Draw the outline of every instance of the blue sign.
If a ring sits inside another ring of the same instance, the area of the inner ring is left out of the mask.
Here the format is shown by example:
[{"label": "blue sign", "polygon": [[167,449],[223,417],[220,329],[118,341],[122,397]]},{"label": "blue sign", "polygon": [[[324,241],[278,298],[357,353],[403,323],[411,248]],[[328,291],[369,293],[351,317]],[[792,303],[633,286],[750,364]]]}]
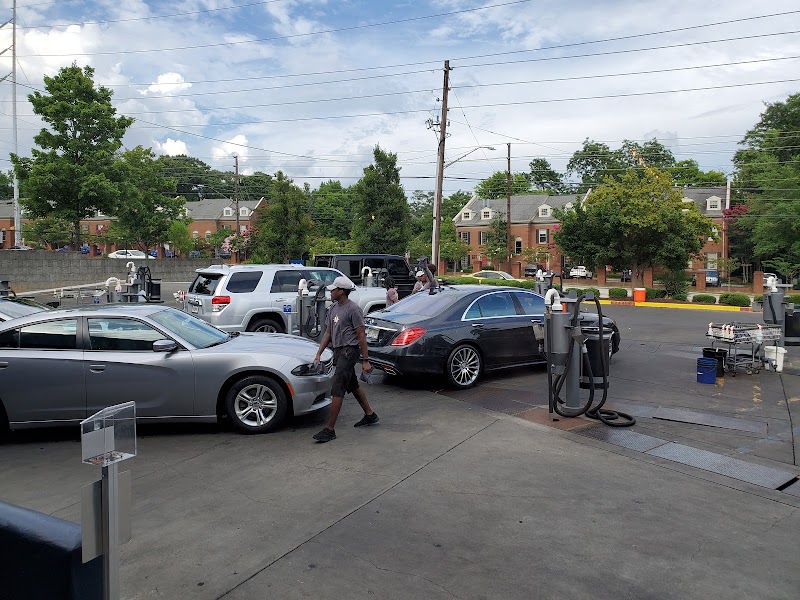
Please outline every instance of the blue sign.
[{"label": "blue sign", "polygon": [[301,259],[292,259],[291,261],[290,259],[290,264],[294,264],[301,265],[305,266],[305,261]]},{"label": "blue sign", "polygon": [[283,307],[283,312],[285,313],[289,313],[293,312],[292,308],[293,308],[291,304],[284,304]]}]

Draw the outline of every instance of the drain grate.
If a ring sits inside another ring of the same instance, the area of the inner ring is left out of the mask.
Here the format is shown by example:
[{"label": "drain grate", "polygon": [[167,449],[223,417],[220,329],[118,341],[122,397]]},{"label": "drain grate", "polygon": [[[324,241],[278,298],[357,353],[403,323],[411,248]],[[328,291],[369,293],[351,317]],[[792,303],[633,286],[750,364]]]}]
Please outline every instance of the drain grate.
[{"label": "drain grate", "polygon": [[753,421],[705,413],[699,413],[683,409],[659,408],[652,417],[656,419],[688,423],[755,433],[767,436],[768,428],[767,422]]},{"label": "drain grate", "polygon": [[653,449],[668,443],[668,441],[639,433],[625,429],[612,428],[604,425],[600,425],[584,428],[576,433],[601,441],[609,443],[626,448],[639,451],[646,452]]},{"label": "drain grate", "polygon": [[648,454],[730,477],[736,479],[772,489],[778,489],[796,477],[793,473],[747,462],[716,453],[702,450],[681,444],[671,442],[645,452]]}]

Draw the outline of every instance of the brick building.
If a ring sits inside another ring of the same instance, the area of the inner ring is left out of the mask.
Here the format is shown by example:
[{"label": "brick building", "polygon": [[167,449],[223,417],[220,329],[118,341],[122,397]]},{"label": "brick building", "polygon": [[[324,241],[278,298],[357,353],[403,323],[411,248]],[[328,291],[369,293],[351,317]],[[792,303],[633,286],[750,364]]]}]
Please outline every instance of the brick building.
[{"label": "brick building", "polygon": [[[553,243],[553,234],[560,222],[553,216],[554,209],[567,209],[586,199],[587,195],[558,195],[531,194],[511,196],[511,232],[514,254],[510,267],[505,264],[492,266],[506,268],[516,277],[521,277],[527,260],[521,255],[526,248],[537,248],[541,256],[539,261],[549,269],[557,272],[562,270],[567,259],[561,255]],[[507,207],[507,198],[487,200],[473,197],[459,212],[454,219],[457,235],[472,248],[469,255],[462,260],[462,266],[471,265],[477,271],[490,261],[481,248],[485,243],[492,222],[498,215],[505,220]],[[686,269],[696,272],[715,267],[716,260],[727,256],[727,241],[723,225],[723,211],[729,207],[730,199],[729,187],[710,187],[705,188],[681,189],[684,203],[694,202],[702,213],[714,221],[719,240],[709,239],[703,249],[703,263],[691,260]],[[452,270],[458,265],[447,265]]]}]

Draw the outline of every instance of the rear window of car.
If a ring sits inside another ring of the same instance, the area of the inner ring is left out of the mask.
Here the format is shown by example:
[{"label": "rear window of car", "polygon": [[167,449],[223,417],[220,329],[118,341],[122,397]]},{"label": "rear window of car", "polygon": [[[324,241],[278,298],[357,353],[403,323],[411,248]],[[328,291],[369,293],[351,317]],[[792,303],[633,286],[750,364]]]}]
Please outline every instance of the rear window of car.
[{"label": "rear window of car", "polygon": [[242,272],[237,272],[232,274],[226,285],[227,291],[233,293],[246,293],[253,292],[256,288],[263,274],[263,271],[244,271]]},{"label": "rear window of car", "polygon": [[222,277],[222,274],[214,273],[199,273],[196,277],[188,292],[201,295],[213,295],[219,282]]},{"label": "rear window of car", "polygon": [[707,277],[718,277],[718,271],[712,270],[710,270],[706,272]]},{"label": "rear window of car", "polygon": [[449,295],[445,292],[441,292],[431,295],[426,291],[422,291],[407,297],[395,304],[385,309],[386,311],[425,316],[433,316],[439,314],[454,304],[459,298],[453,295]]}]

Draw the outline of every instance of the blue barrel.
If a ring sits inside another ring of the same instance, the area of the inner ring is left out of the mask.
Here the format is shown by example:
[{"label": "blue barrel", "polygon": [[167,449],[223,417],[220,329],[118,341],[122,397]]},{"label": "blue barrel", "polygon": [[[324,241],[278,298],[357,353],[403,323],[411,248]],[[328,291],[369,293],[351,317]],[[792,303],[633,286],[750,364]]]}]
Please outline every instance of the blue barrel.
[{"label": "blue barrel", "polygon": [[718,362],[716,358],[697,358],[697,382],[707,384],[716,384],[716,373]]}]

